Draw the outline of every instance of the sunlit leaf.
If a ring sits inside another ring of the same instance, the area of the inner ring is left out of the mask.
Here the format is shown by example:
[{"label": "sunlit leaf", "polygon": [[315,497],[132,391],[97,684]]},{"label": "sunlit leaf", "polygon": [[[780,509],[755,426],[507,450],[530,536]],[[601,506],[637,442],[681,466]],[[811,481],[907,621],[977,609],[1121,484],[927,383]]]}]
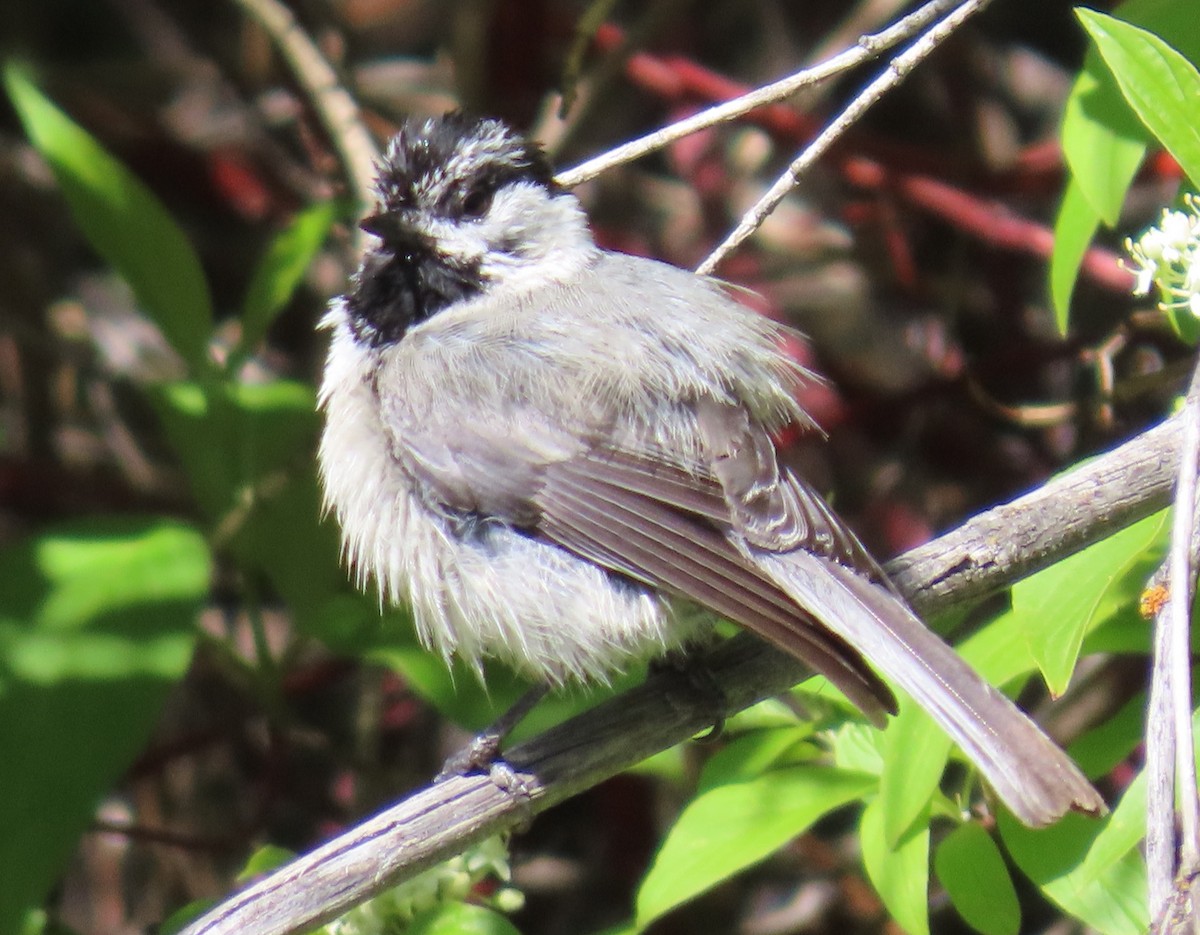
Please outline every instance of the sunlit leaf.
[{"label": "sunlit leaf", "polygon": [[332,202],[321,202],[297,214],[288,227],[275,238],[260,261],[248,287],[242,310],[242,334],[240,346],[243,351],[251,350],[261,341],[270,325],[291,297],[327,236],[334,219],[336,205]]},{"label": "sunlit leaf", "polygon": [[966,822],[949,834],[937,847],[934,864],[936,874],[961,917],[983,935],[1017,935],[1020,929],[1021,911],[1017,895],[1003,857],[991,835],[976,822]]},{"label": "sunlit leaf", "polygon": [[1086,9],[1077,9],[1077,14],[1115,78],[1124,96],[1145,125],[1173,156],[1195,185],[1200,184],[1200,132],[1195,119],[1195,103],[1200,94],[1200,71],[1183,55],[1153,33],[1113,17]]},{"label": "sunlit leaf", "polygon": [[909,935],[929,935],[928,902],[929,829],[927,814],[924,821],[915,822],[909,832],[895,845],[889,844],[884,833],[884,803],[877,797],[864,810],[860,824],[860,842],[864,866],[871,881],[896,923]]},{"label": "sunlit leaf", "polygon": [[1031,650],[1052,692],[1057,695],[1066,690],[1085,634],[1120,606],[1134,604],[1148,575],[1160,558],[1166,532],[1166,516],[1161,511],[1018,583],[1013,588],[1013,613],[1023,629]]},{"label": "sunlit leaf", "polygon": [[453,903],[438,908],[416,918],[404,930],[407,935],[520,935],[519,931],[508,918],[491,909],[466,903]]},{"label": "sunlit leaf", "polygon": [[[1023,873],[1036,883],[1046,896],[1080,921],[1106,935],[1133,935],[1145,932],[1148,924],[1145,864],[1130,839],[1128,822],[1122,818],[1114,839],[1106,840],[1101,836],[1113,820],[1113,815],[1102,821],[1071,813],[1049,828],[1028,829],[1003,810],[999,817],[999,827],[1006,848]],[[1091,858],[1089,852],[1099,842],[1098,857]]]},{"label": "sunlit leaf", "polygon": [[75,522],[0,553],[0,769],[0,869],[0,932],[14,930],[25,909],[42,901],[92,817],[99,798],[115,782],[147,740],[165,695],[186,669],[192,651],[195,619],[209,588],[210,556],[203,537],[185,525],[162,520],[122,519]]},{"label": "sunlit leaf", "polygon": [[1069,180],[1055,223],[1054,244],[1050,265],[1050,284],[1056,324],[1061,335],[1066,335],[1069,324],[1070,305],[1083,259],[1099,226],[1101,218],[1096,212],[1092,203],[1085,196],[1077,175]]},{"label": "sunlit leaf", "polygon": [[22,71],[11,65],[4,71],[6,89],[30,139],[51,167],[74,218],[94,249],[130,284],[142,308],[153,318],[169,342],[197,372],[208,368],[206,347],[214,323],[208,286],[196,254],[182,231],[147,187],[39,91]]},{"label": "sunlit leaf", "polygon": [[785,843],[808,828],[821,816],[864,795],[876,785],[875,777],[824,767],[799,766],[774,770],[746,781],[719,786],[697,796],[685,809],[667,835],[636,897],[636,920],[641,927],[726,878],[766,858]]}]

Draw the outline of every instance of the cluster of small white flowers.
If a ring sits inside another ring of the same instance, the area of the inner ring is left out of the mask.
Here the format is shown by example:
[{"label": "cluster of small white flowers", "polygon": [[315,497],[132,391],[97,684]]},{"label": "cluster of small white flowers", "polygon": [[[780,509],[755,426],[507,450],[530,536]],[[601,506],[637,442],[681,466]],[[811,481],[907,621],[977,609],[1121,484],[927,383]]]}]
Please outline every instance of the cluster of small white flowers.
[{"label": "cluster of small white flowers", "polygon": [[[511,879],[507,848],[502,838],[498,836],[483,841],[463,854],[436,866],[360,905],[326,926],[322,931],[328,935],[385,935],[402,931],[418,915],[443,904],[462,901],[468,897],[477,883],[490,876],[507,884]],[[509,886],[502,886],[486,900],[494,908],[503,912],[515,912],[523,903],[523,893]]]},{"label": "cluster of small white flowers", "polygon": [[1159,305],[1162,310],[1185,310],[1200,319],[1200,198],[1193,194],[1184,196],[1186,211],[1164,209],[1159,225],[1148,229],[1136,242],[1127,237],[1125,245],[1133,261],[1131,267],[1136,277],[1134,291],[1135,295],[1148,295],[1154,286],[1158,287]]}]

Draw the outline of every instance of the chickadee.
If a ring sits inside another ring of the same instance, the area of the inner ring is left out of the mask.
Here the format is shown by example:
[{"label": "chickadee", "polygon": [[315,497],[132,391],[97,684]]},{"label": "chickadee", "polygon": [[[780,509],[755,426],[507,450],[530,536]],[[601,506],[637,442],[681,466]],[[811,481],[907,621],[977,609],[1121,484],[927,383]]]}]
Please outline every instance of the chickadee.
[{"label": "chickadee", "polygon": [[1071,808],[1098,814],[1105,804],[1072,762],[1015,705],[985,682],[914,616],[871,557],[814,490],[779,463],[771,433],[791,423],[811,424],[795,399],[804,371],[780,349],[786,329],[739,305],[713,280],[656,261],[598,249],[577,198],[557,186],[541,149],[496,120],[451,116],[405,124],[378,167],[378,210],[360,225],[379,239],[323,323],[334,332],[319,399],[326,418],[319,456],[327,503],[335,513],[361,586],[371,577],[389,601],[411,605],[422,642],[448,659],[456,655],[477,669],[491,656],[546,684],[604,680],[625,666],[681,646],[703,623],[699,608],[736,622],[823,673],[877,724],[895,710],[895,698],[873,667],[907,691],[964,750],[1015,814],[1031,826],[1050,823]]}]

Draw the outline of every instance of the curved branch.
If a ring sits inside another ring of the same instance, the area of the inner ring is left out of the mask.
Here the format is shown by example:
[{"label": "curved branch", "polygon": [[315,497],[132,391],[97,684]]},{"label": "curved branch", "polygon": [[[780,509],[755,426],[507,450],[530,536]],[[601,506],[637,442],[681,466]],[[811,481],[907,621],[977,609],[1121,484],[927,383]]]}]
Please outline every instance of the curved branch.
[{"label": "curved branch", "polygon": [[[353,97],[341,84],[333,68],[297,21],[291,10],[278,0],[235,0],[245,13],[265,30],[291,68],[297,82],[307,95],[342,163],[351,191],[361,207],[369,206],[374,200],[375,163],[379,157],[379,151],[361,118],[359,109]],[[355,239],[360,237],[355,228]]]},{"label": "curved branch", "polygon": [[[711,726],[705,705],[688,703],[688,689],[672,673],[665,673],[507,752],[508,769],[494,769],[492,775],[457,776],[422,790],[230,898],[183,931],[183,935],[279,935],[307,931],[480,840],[521,825],[534,815]],[[917,610],[927,617],[980,598],[1066,556],[1167,505],[1181,449],[1182,421],[1175,417],[1109,453],[1015,501],[981,514],[953,531],[892,561],[886,568]],[[810,674],[801,663],[744,634],[715,649],[705,662],[733,711],[784,691]]]}]

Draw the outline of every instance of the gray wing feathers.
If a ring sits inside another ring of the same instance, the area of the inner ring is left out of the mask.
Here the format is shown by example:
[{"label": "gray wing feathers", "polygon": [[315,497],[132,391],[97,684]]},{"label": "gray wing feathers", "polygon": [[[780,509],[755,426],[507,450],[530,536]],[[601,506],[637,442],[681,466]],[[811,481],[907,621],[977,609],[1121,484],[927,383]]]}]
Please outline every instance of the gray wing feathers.
[{"label": "gray wing feathers", "polygon": [[[623,455],[620,462],[598,457],[583,457],[547,467],[536,501],[542,513],[537,532],[551,542],[629,576],[697,602],[751,630],[825,674],[878,724],[885,712],[895,711],[892,695],[854,650],[813,621],[718,529],[669,505],[670,494],[661,497],[647,489],[654,473],[647,464],[633,470],[630,455]],[[637,481],[625,483],[632,474]]]},{"label": "gray wing feathers", "polygon": [[775,446],[762,426],[753,422],[745,409],[706,398],[696,403],[697,424],[726,501],[726,520],[750,545],[770,551],[784,552],[799,549],[825,556],[855,568],[872,579],[885,582],[887,578],[851,531],[836,518],[826,503],[812,488],[788,472],[781,471]]},{"label": "gray wing feathers", "polygon": [[1049,824],[1070,809],[1101,814],[1105,803],[1071,760],[1007,698],[982,679],[950,647],[926,628],[898,598],[850,569],[802,551],[785,554],[759,553],[760,566],[807,610],[854,647],[926,709],[980,769],[1003,801],[1026,823],[1037,826]]}]

